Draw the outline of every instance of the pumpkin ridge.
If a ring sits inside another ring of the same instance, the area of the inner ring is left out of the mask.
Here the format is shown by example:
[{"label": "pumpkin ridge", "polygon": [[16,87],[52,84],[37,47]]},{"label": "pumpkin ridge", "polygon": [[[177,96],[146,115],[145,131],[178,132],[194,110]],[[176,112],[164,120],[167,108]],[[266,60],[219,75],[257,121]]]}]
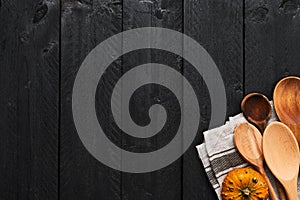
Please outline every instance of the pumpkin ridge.
[{"label": "pumpkin ridge", "polygon": [[250,168],[238,168],[229,172],[225,178],[222,184],[222,192],[221,190],[222,199],[225,200],[266,200],[268,196],[268,187],[265,180],[261,175],[261,174],[254,170]]}]

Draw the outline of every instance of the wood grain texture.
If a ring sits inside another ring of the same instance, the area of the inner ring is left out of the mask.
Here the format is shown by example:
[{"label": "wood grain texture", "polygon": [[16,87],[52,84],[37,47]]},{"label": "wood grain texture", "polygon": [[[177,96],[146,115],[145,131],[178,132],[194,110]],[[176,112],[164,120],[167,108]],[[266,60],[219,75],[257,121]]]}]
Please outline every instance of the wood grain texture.
[{"label": "wood grain texture", "polygon": [[[184,33],[196,40],[205,48],[214,60],[220,71],[225,85],[227,97],[227,116],[231,116],[240,112],[240,102],[243,96],[243,62],[242,58],[243,46],[243,28],[242,24],[243,18],[243,6],[242,1],[234,0],[229,0],[223,1],[214,0],[210,1],[185,1],[184,8]],[[210,98],[205,84],[202,78],[195,75],[186,62],[184,68],[184,75],[191,78],[191,82],[197,92],[199,101],[201,115],[200,124],[197,136],[190,148],[183,156],[183,200],[206,199],[217,199],[207,178],[201,162],[198,158],[195,146],[203,142],[203,137],[202,132],[208,129],[210,118]]]},{"label": "wood grain texture", "polygon": [[268,98],[272,99],[273,91],[276,84],[280,79],[289,75],[293,75],[300,76],[300,61],[298,53],[300,50],[300,16],[298,10],[300,2],[296,0],[278,0],[274,1],[268,0],[245,0],[245,89],[246,93],[255,92],[253,91],[264,93]]},{"label": "wood grain texture", "polygon": [[280,182],[285,189],[286,193],[287,199],[292,200],[298,200],[297,184],[299,169],[299,148],[298,143],[292,132],[288,126],[280,122],[275,121],[269,124],[264,133],[263,138],[263,152],[266,163],[270,170],[273,174]]},{"label": "wood grain texture", "polygon": [[[62,41],[61,57],[62,67],[62,85],[61,89],[62,93],[61,130],[61,161],[60,166],[61,172],[60,195],[60,199],[70,199],[74,200],[89,199],[114,200],[121,199],[121,193],[120,189],[121,183],[121,173],[104,165],[92,157],[85,148],[78,137],[74,124],[72,114],[72,89],[76,74],[83,60],[94,47],[109,37],[122,31],[122,17],[121,19],[122,8],[120,2],[107,0],[92,0],[90,1],[63,1],[62,10],[62,29],[61,33]],[[103,81],[104,86],[98,90],[103,99],[108,99],[110,94],[111,84],[121,75],[120,60],[111,65],[110,72],[111,76]],[[99,115],[98,119],[106,120],[106,124],[111,125],[111,115]],[[108,103],[96,101],[97,107],[99,103],[100,108],[110,107]],[[109,133],[115,132],[113,126],[110,126],[105,130]],[[115,158],[116,152],[111,152],[111,158],[118,162]],[[114,140],[121,140],[114,138],[115,134],[109,134]],[[115,104],[119,104],[118,99]],[[96,98],[100,94],[97,93]]]},{"label": "wood grain texture", "polygon": [[[158,102],[170,110],[171,122],[166,127],[166,133],[142,142],[137,139],[132,140],[119,132],[111,113],[106,109],[112,106],[121,108],[121,99],[109,100],[114,85],[125,72],[134,66],[149,62],[156,62],[168,65],[180,72],[186,77],[195,90],[200,103],[201,118],[198,133],[193,143],[184,156],[166,168],[151,173],[139,174],[121,173],[102,164],[91,156],[83,146],[77,134],[72,117],[71,98],[73,85],[76,74],[83,60],[94,47],[109,37],[126,30],[148,26],[169,28],[186,34],[200,43],[208,52],[218,66],[224,80],[227,96],[227,117],[240,112],[240,103],[243,95],[252,92],[261,92],[271,99],[275,85],[280,79],[289,75],[300,76],[300,27],[299,0],[226,0],[222,1],[214,0],[76,0],[30,0],[26,1],[8,0],[0,0],[0,181],[0,199],[8,200],[25,199],[67,199],[152,200],[176,200],[217,199],[196,152],[195,146],[203,142],[202,132],[207,130],[210,119],[210,97],[204,81],[191,66],[179,57],[167,52],[155,50],[143,50],[130,53],[114,62],[99,83],[96,96],[96,107],[98,120],[103,122],[108,138],[119,146],[130,151],[148,151],[164,146],[171,138],[179,119],[180,111],[170,91],[158,86],[148,86],[140,88],[131,105],[131,116],[142,124],[147,122],[147,107]],[[118,152],[111,152],[111,160],[118,162]],[[116,88],[122,95],[122,88]]]},{"label": "wood grain texture", "polygon": [[[181,199],[181,161],[180,159],[170,165],[160,170],[149,173],[139,174],[134,174],[122,173],[122,196],[124,200],[149,200],[168,199],[177,200]],[[149,1],[123,0],[123,21],[124,31],[130,29],[142,27],[162,27],[180,31],[182,30],[182,2],[178,0],[153,0]],[[132,141],[128,141],[123,138],[123,147],[130,147],[130,150],[136,150],[141,151],[161,146],[163,142],[168,142],[171,138],[169,136],[177,132],[176,123],[180,117],[180,110],[177,109],[174,102],[174,97],[167,91],[160,87],[147,87],[141,90],[136,103],[143,102],[140,106],[134,107],[131,111],[140,121],[144,120],[145,110],[141,109],[153,103],[157,103],[163,105],[165,109],[171,111],[167,117],[172,119],[170,123],[166,123],[165,133],[158,133],[162,137],[147,140],[145,146],[141,146],[138,140]],[[174,55],[157,50],[142,50],[127,56],[123,58],[123,70],[124,74],[131,67],[146,63],[161,63],[167,65],[180,72],[182,64],[181,59]],[[152,72],[153,77],[163,75],[163,71],[158,69],[156,72]],[[182,90],[180,86],[181,80],[176,80],[179,84],[178,91]],[[182,97],[178,97],[179,102]],[[179,152],[182,147],[178,147]]]},{"label": "wood grain texture", "polygon": [[59,1],[16,1],[1,1],[0,6],[0,106],[1,113],[0,118],[0,199],[6,200],[39,199],[57,199],[58,177],[58,109],[59,51]]},{"label": "wood grain texture", "polygon": [[299,145],[300,143],[300,103],[298,99],[300,95],[300,78],[298,77],[292,77],[290,76],[279,81],[274,90],[273,101],[274,99],[274,107],[279,120],[288,126],[294,134],[298,142]]}]

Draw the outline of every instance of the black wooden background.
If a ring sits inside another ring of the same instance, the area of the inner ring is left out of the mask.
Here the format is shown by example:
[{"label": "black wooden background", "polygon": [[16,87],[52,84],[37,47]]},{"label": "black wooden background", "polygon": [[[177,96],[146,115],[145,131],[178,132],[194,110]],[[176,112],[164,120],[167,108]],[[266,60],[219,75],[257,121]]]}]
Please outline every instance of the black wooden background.
[{"label": "black wooden background", "polygon": [[[97,100],[99,106],[110,107],[100,98],[108,98],[110,94],[110,83],[115,82],[127,67],[149,62],[160,61],[170,65],[188,75],[195,86],[201,103],[201,126],[196,139],[188,151],[178,160],[169,166],[154,172],[142,174],[124,173],[108,168],[93,158],[84,148],[76,132],[72,117],[71,102],[72,88],[76,74],[84,58],[95,46],[114,34],[134,28],[147,26],[167,28],[182,32],[198,41],[210,54],[219,68],[225,83],[228,101],[227,116],[240,113],[239,103],[244,95],[252,91],[262,92],[272,99],[272,91],[277,81],[288,75],[300,75],[300,0],[120,0],[0,0],[0,200],[46,199],[81,200],[90,199],[113,200],[197,200],[217,199],[207,179],[203,168],[196,153],[195,146],[203,141],[202,131],[207,130],[210,117],[210,100],[205,84],[200,77],[194,77],[180,58],[152,50],[138,51],[119,59],[110,66],[110,77],[98,91]],[[168,97],[161,88],[145,88],[141,92],[137,101],[132,113],[137,113],[135,118],[143,120],[143,103],[148,105],[153,98],[159,99],[172,110],[173,99]],[[164,144],[161,140],[146,141],[146,147],[140,146],[137,140],[129,141],[120,134],[111,134],[109,138],[125,148],[139,150]],[[98,114],[108,123],[107,128],[111,133],[115,133],[111,116]]]}]

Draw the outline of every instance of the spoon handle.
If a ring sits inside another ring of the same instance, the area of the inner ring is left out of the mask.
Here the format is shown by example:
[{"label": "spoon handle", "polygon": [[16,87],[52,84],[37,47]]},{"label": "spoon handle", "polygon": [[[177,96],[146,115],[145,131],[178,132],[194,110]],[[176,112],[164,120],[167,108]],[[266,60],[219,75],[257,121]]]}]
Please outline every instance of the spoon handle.
[{"label": "spoon handle", "polygon": [[297,184],[297,180],[295,178],[295,180],[288,182],[285,183],[285,188],[287,195],[288,199],[291,200],[298,200]]},{"label": "spoon handle", "polygon": [[267,119],[266,119],[262,121],[255,121],[255,124],[261,133],[262,134],[263,134],[267,124]]},{"label": "spoon handle", "polygon": [[[266,181],[267,184],[269,189],[269,195],[271,200],[278,200],[277,195],[267,175],[264,169],[262,168],[264,167],[261,167],[258,169],[259,171],[262,175]],[[288,199],[291,200],[293,199]]]},{"label": "spoon handle", "polygon": [[285,193],[285,192],[284,188],[280,182],[276,179],[275,181],[275,185],[276,185],[279,197],[280,200],[287,200]]}]

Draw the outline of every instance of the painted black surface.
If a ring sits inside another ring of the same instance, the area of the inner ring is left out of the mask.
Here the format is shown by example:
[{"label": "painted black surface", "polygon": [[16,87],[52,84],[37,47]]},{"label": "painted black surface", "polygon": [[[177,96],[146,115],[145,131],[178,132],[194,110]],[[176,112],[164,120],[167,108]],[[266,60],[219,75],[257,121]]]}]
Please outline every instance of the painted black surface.
[{"label": "painted black surface", "polygon": [[[202,131],[207,130],[210,117],[210,103],[209,94],[202,78],[195,73],[190,65],[177,56],[165,54],[156,50],[138,51],[116,60],[109,68],[108,75],[99,85],[96,99],[97,105],[98,119],[105,122],[108,137],[124,149],[140,152],[152,150],[168,143],[179,120],[180,111],[174,97],[167,89],[159,86],[146,86],[139,89],[132,99],[130,111],[137,124],[147,124],[147,108],[154,103],[163,103],[172,117],[165,128],[167,135],[161,133],[158,137],[145,140],[141,145],[140,141],[119,133],[112,116],[111,112],[101,112],[101,108],[109,108],[111,102],[107,101],[116,82],[130,67],[149,62],[160,62],[171,66],[190,80],[200,100],[201,118],[198,134],[193,144],[183,156],[171,165],[154,172],[142,174],[122,173],[107,167],[96,160],[86,151],[77,135],[72,117],[71,102],[72,88],[76,74],[83,60],[92,49],[107,38],[123,31],[135,28],[148,26],[169,28],[186,34],[204,46],[216,63],[220,70],[225,83],[228,102],[227,117],[240,112],[239,103],[244,95],[253,91],[262,92],[272,99],[272,90],[278,80],[289,75],[300,75],[300,17],[299,10],[300,2],[296,0],[246,0],[242,1],[236,0],[125,0],[121,1],[107,0],[39,0],[17,1],[0,0],[0,174],[0,199],[8,200],[25,199],[52,199],[75,200],[79,199],[130,200],[179,200],[217,199],[208,181],[194,146],[203,142]],[[121,97],[113,101],[114,106],[121,107],[122,88],[118,88]],[[111,152],[111,159],[118,163],[117,152]]]},{"label": "painted black surface", "polygon": [[0,199],[8,200],[21,199],[58,199],[58,133],[59,71],[59,13],[59,1],[17,1],[19,0],[5,1],[2,0],[0,6],[0,99],[0,186]]}]

